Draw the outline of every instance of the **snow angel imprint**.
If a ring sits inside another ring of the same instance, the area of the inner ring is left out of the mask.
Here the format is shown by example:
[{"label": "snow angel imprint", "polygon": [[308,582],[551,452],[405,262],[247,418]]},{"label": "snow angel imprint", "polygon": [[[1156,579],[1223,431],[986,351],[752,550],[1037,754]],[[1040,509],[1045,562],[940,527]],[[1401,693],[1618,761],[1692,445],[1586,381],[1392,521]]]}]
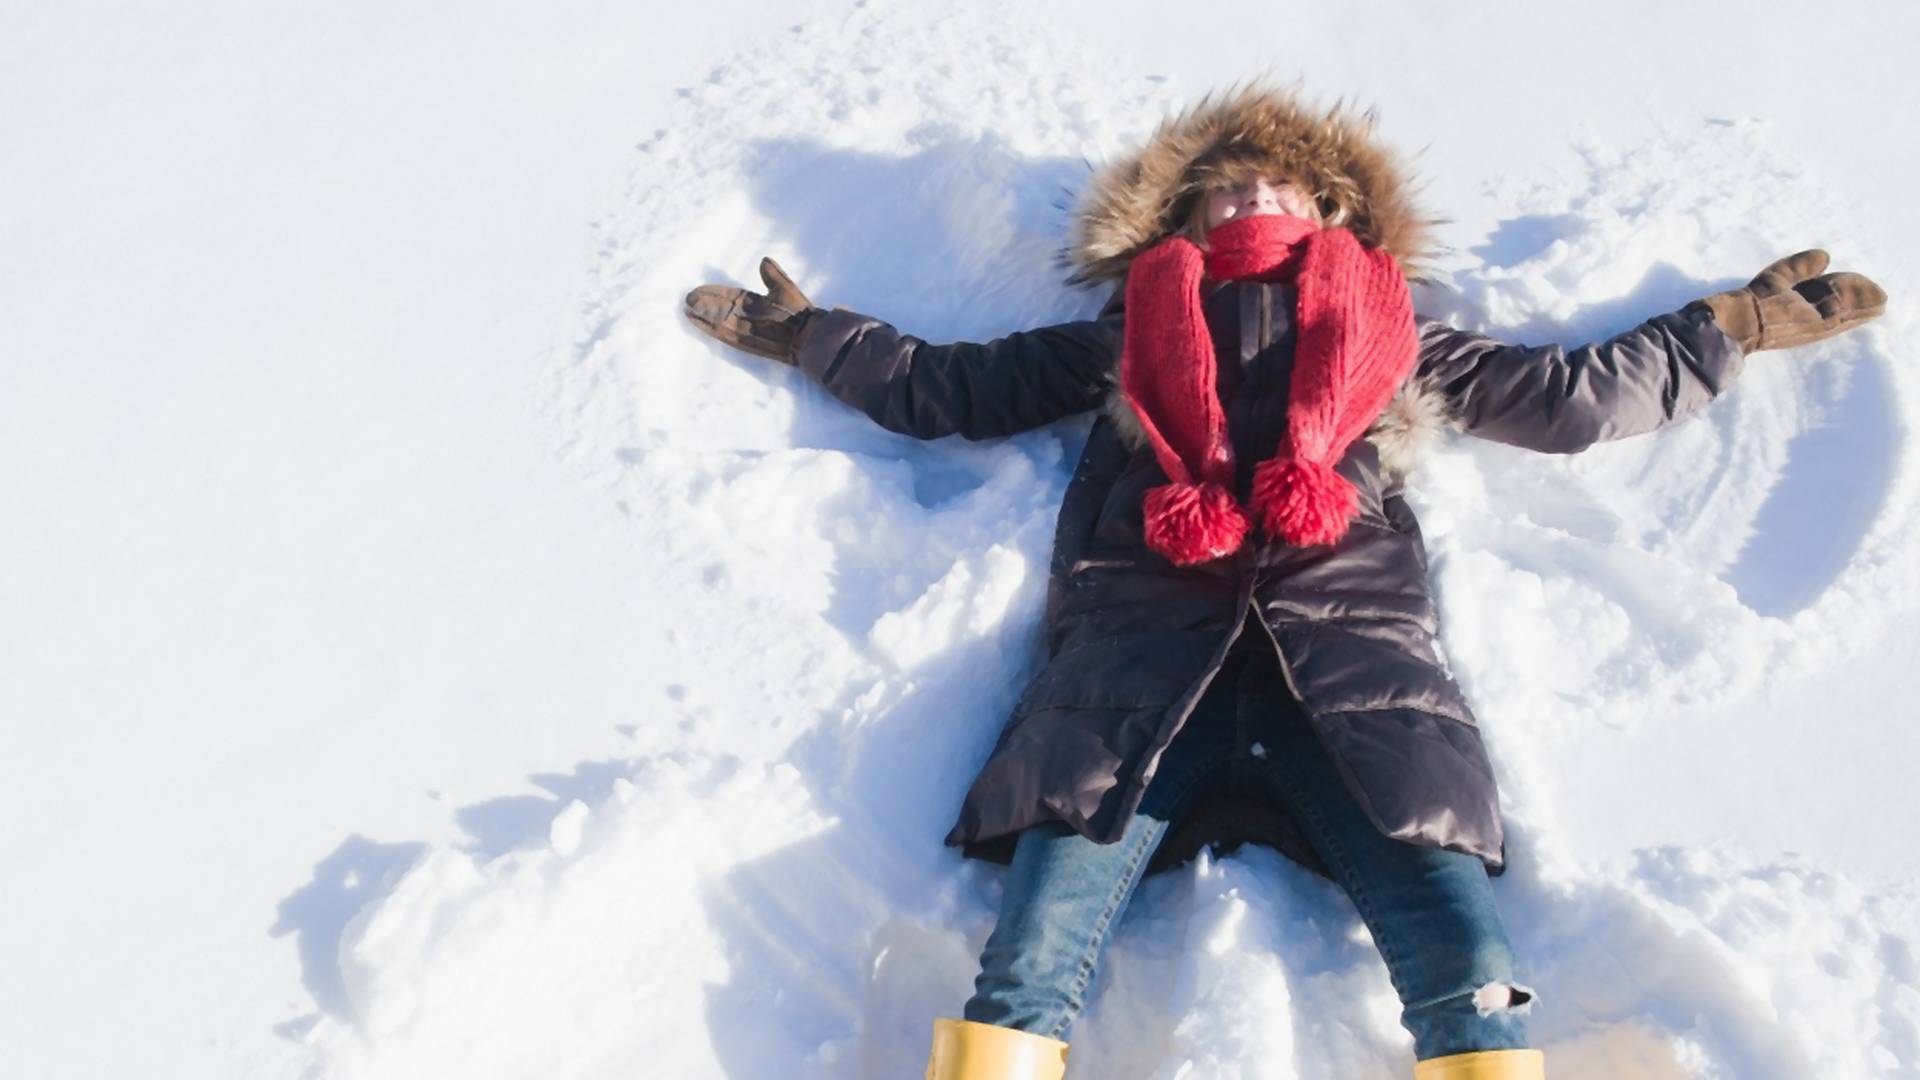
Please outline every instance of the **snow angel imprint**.
[{"label": "snow angel imprint", "polygon": [[1533,990],[1520,983],[1490,883],[1506,866],[1498,793],[1477,722],[1434,648],[1438,624],[1419,527],[1401,491],[1421,435],[1441,426],[1537,451],[1567,453],[1681,422],[1729,388],[1749,353],[1819,340],[1880,314],[1886,296],[1859,274],[1827,274],[1824,252],[1806,251],[1771,264],[1746,287],[1707,297],[1582,349],[1515,346],[1414,314],[1406,280],[1430,245],[1429,221],[1413,206],[1400,162],[1375,139],[1368,119],[1259,86],[1200,101],[1095,175],[1077,210],[1069,249],[1074,281],[1113,288],[1098,318],[1011,334],[988,343],[929,344],[868,315],[816,306],[769,259],[761,264],[766,294],[708,284],[687,296],[687,317],[721,342],[799,367],[885,428],[920,438],[999,438],[1084,412],[1099,412],[1060,509],[1045,612],[1047,661],[1022,694],[966,797],[946,843],[1010,865],[1002,908],[963,1018],[935,1021],[929,1078],[1061,1078],[1067,1043],[1112,929],[1140,880],[1211,845],[1266,844],[1340,884],[1370,928],[1401,1001],[1420,1079],[1543,1077],[1524,1025]]}]

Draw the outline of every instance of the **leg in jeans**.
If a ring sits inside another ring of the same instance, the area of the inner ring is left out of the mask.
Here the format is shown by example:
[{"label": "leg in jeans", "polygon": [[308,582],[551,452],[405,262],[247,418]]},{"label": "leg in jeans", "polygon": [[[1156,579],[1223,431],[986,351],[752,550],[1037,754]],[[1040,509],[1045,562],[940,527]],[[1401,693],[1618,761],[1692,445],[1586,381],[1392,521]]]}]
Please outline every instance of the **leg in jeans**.
[{"label": "leg in jeans", "polygon": [[1339,777],[1321,741],[1274,670],[1274,678],[1246,680],[1260,689],[1242,701],[1270,749],[1257,780],[1282,799],[1354,902],[1376,942],[1403,1005],[1402,1022],[1413,1036],[1417,1060],[1476,1051],[1528,1048],[1523,1006],[1532,992],[1514,983],[1514,960],[1483,863],[1472,855],[1411,844],[1386,837],[1368,820]]},{"label": "leg in jeans", "polygon": [[982,953],[976,993],[965,1005],[964,1018],[1063,1040],[1081,1010],[1112,931],[1171,822],[1177,821],[1205,782],[1218,779],[1233,749],[1232,674],[1222,671],[1164,754],[1140,806],[1117,843],[1100,845],[1055,822],[1031,827],[1020,835],[1006,880],[999,920]]}]

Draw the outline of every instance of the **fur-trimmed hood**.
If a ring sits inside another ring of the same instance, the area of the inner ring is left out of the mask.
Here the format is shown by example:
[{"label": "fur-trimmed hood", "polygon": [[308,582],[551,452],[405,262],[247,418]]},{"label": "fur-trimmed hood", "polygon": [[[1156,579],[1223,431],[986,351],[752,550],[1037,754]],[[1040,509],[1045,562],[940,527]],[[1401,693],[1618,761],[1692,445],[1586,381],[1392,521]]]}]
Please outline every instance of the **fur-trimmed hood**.
[{"label": "fur-trimmed hood", "polygon": [[1259,175],[1285,175],[1312,192],[1328,224],[1351,229],[1364,244],[1389,250],[1410,278],[1420,277],[1422,261],[1433,251],[1432,221],[1415,207],[1406,170],[1397,155],[1375,138],[1373,113],[1355,113],[1338,104],[1322,109],[1303,100],[1297,91],[1254,84],[1211,95],[1161,123],[1142,146],[1097,170],[1078,203],[1065,256],[1075,283],[1118,282],[1134,257],[1182,228],[1199,196],[1213,187],[1236,184]]},{"label": "fur-trimmed hood", "polygon": [[[1415,206],[1407,171],[1397,155],[1375,138],[1372,112],[1356,113],[1339,104],[1323,108],[1303,100],[1298,91],[1253,84],[1210,95],[1160,124],[1142,146],[1097,170],[1079,200],[1063,259],[1075,284],[1109,283],[1120,291],[1132,259],[1183,228],[1200,197],[1210,190],[1261,176],[1286,176],[1310,190],[1327,225],[1348,228],[1366,245],[1389,251],[1409,278],[1418,280],[1434,250],[1433,221]],[[1411,471],[1427,438],[1446,423],[1442,408],[1408,383],[1366,433],[1379,449],[1383,467],[1395,482]],[[1137,415],[1116,386],[1105,407],[1125,441],[1135,449],[1146,443]]]}]

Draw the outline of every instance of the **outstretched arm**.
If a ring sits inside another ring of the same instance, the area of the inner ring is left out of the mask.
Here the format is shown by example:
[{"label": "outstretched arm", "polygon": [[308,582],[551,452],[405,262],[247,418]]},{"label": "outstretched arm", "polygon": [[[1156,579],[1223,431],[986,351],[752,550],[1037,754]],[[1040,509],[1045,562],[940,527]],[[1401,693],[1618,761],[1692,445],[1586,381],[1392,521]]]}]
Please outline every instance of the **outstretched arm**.
[{"label": "outstretched arm", "polygon": [[1098,408],[1109,390],[1120,347],[1120,318],[1069,323],[1011,334],[986,343],[932,344],[901,332],[881,320],[844,310],[818,312],[804,327],[795,362],[841,400],[861,410],[887,429],[927,440],[957,433],[968,439],[994,438],[1036,428],[1065,417]]},{"label": "outstretched arm", "polygon": [[1011,435],[1099,407],[1110,388],[1121,344],[1122,317],[1115,309],[1096,319],[1019,332],[989,342],[936,345],[903,333],[879,319],[842,309],[824,310],[813,305],[769,258],[760,267],[769,294],[712,285],[696,288],[685,301],[689,319],[712,336],[750,352],[801,367],[836,396],[890,430],[927,440],[957,433],[972,440]]},{"label": "outstretched arm", "polygon": [[1420,357],[1416,375],[1445,402],[1452,421],[1463,431],[1484,438],[1545,452],[1574,453],[1600,442],[1651,431],[1686,417],[1722,392],[1739,375],[1745,356],[1736,342],[1717,327],[1709,313],[1683,311],[1662,315],[1603,342],[1575,348],[1514,345],[1428,319],[1419,320]]},{"label": "outstretched arm", "polygon": [[1457,426],[1474,435],[1541,451],[1571,453],[1602,442],[1656,430],[1689,416],[1731,386],[1749,352],[1800,345],[1839,333],[1884,312],[1886,294],[1860,274],[1821,274],[1828,262],[1826,253],[1811,249],[1772,263],[1746,286],[1697,301],[1602,342],[1573,349],[1511,345],[1432,320],[1420,320],[1420,356],[1416,377],[1445,401]]}]

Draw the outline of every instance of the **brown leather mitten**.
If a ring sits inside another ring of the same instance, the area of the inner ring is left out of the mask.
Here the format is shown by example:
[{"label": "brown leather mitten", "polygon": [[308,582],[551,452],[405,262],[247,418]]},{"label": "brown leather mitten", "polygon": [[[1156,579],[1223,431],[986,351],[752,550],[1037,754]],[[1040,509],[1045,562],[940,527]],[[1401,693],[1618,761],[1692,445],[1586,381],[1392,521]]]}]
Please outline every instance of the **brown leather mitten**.
[{"label": "brown leather mitten", "polygon": [[790,364],[795,363],[794,354],[799,333],[815,307],[771,257],[762,259],[758,270],[769,292],[765,295],[735,287],[710,284],[697,287],[685,297],[685,312],[689,320],[706,333],[720,341],[756,355]]},{"label": "brown leather mitten", "polygon": [[1718,326],[1737,342],[1744,352],[1789,348],[1832,336],[1884,313],[1887,297],[1881,288],[1863,275],[1847,272],[1824,274],[1830,258],[1824,250],[1809,249],[1771,263],[1745,287],[1709,296],[1687,306],[1708,308]]}]

